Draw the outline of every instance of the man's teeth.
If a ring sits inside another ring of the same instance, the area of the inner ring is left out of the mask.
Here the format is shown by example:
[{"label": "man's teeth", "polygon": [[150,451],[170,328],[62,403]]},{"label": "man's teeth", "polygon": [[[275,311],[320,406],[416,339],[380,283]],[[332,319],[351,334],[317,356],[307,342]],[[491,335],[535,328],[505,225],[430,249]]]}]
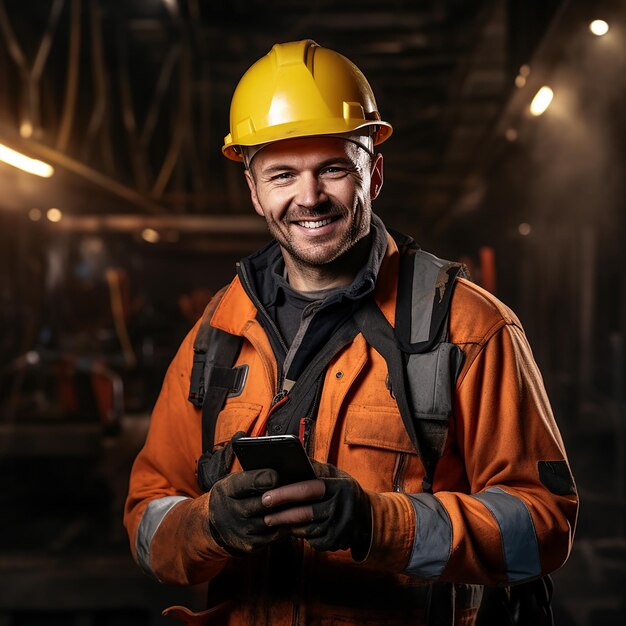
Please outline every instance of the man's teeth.
[{"label": "man's teeth", "polygon": [[323,220],[317,221],[302,221],[298,224],[306,228],[311,229],[320,228],[332,222],[332,218],[328,218]]}]

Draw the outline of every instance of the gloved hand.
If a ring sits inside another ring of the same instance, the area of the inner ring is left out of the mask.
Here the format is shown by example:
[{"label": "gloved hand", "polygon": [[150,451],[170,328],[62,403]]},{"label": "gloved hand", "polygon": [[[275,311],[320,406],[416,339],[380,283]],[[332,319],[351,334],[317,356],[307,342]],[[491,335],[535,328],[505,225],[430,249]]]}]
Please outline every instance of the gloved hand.
[{"label": "gloved hand", "polygon": [[263,520],[268,511],[261,501],[262,494],[278,485],[278,475],[274,470],[261,469],[230,474],[215,483],[210,491],[209,510],[209,527],[216,542],[233,555],[242,556],[260,548],[274,541],[287,532],[286,527],[269,527]]},{"label": "gloved hand", "polygon": [[[310,523],[292,526],[290,530],[291,535],[304,539],[315,549],[321,551],[351,550],[354,561],[361,561],[365,559],[369,550],[372,534],[372,516],[369,498],[357,482],[348,474],[331,465],[314,462],[314,470],[324,485],[324,492],[321,498],[310,505],[312,511]],[[284,486],[265,494],[263,501],[266,505],[277,506],[292,499],[291,491],[296,492],[303,483]],[[288,511],[268,515],[265,520],[271,524],[283,523],[281,517],[289,515]]]},{"label": "gloved hand", "polygon": [[246,436],[246,432],[238,431],[225,446],[214,451],[208,452],[204,452],[198,460],[197,465],[198,484],[204,492],[209,491],[217,481],[228,475],[235,455],[232,445],[233,441]]}]

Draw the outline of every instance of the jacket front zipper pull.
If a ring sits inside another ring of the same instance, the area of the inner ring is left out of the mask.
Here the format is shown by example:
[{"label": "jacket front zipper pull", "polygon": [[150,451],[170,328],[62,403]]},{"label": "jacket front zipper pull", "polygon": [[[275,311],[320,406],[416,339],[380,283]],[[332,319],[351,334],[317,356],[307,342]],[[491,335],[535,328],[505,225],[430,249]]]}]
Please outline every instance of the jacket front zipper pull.
[{"label": "jacket front zipper pull", "polygon": [[288,392],[282,391],[274,397],[265,417],[257,425],[254,429],[252,436],[261,436],[265,434],[269,420],[273,413],[286,403],[289,399]]},{"label": "jacket front zipper pull", "polygon": [[283,390],[276,394],[273,398],[271,403],[270,408],[273,409],[273,407],[279,403],[284,404],[283,399],[288,397],[288,391],[287,391],[283,389]]}]

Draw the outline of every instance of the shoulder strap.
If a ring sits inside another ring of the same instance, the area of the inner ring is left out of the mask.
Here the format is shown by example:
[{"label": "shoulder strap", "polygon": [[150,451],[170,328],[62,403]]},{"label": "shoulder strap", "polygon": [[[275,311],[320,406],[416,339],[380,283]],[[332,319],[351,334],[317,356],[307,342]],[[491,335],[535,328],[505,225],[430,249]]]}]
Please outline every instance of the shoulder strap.
[{"label": "shoulder strap", "polygon": [[430,351],[442,341],[448,341],[448,315],[456,277],[467,277],[466,268],[462,264],[443,260],[413,246],[407,246],[401,256],[400,264],[395,331],[400,345],[405,353],[416,354]]},{"label": "shoulder strap", "polygon": [[369,299],[357,310],[354,317],[367,343],[373,347],[386,360],[392,392],[398,405],[401,417],[408,434],[420,458],[424,458],[410,407],[408,403],[408,395],[405,388],[404,365],[402,354],[397,343],[393,328],[389,323],[373,299]]},{"label": "shoulder strap", "polygon": [[[322,390],[318,382],[323,381],[324,374],[330,362],[341,349],[353,341],[359,332],[359,328],[352,317],[347,317],[333,332],[309,363],[286,396],[282,396],[281,401],[277,402],[267,415],[268,419],[266,424],[271,426],[272,434],[286,434],[290,425],[303,418],[316,419],[315,408],[317,393]],[[303,442],[306,448],[306,439]]]},{"label": "shoulder strap", "polygon": [[435,468],[445,446],[452,409],[453,385],[461,366],[463,354],[459,347],[448,342],[449,309],[455,280],[460,275],[466,275],[462,264],[444,261],[420,250],[413,241],[405,239],[398,242],[401,254],[395,329],[391,326],[373,301],[369,301],[358,313],[357,320],[365,338],[387,361],[390,389],[396,400],[406,430],[425,467],[423,490],[431,493]]},{"label": "shoulder strap", "polygon": [[243,340],[241,337],[225,332],[210,325],[210,320],[222,294],[218,294],[205,311],[194,342],[194,355],[188,400],[197,407],[202,407],[202,448],[204,453],[213,449],[217,417],[228,395],[235,395],[241,392],[247,376],[247,366],[233,367],[241,348]]}]

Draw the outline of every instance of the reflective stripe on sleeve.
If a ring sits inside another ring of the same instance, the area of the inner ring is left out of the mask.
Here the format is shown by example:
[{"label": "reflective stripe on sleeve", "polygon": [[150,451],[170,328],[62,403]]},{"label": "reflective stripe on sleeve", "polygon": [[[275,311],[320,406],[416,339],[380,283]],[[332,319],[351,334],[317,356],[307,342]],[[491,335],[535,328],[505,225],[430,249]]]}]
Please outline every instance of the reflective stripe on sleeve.
[{"label": "reflective stripe on sleeve", "polygon": [[446,510],[438,500],[430,494],[421,493],[419,494],[406,494],[414,508],[416,517],[415,532],[415,537],[411,555],[405,573],[411,575],[429,579],[440,576],[450,556],[452,540],[452,526]]},{"label": "reflective stripe on sleeve", "polygon": [[155,576],[151,566],[150,550],[152,540],[161,523],[169,511],[178,503],[189,498],[182,496],[166,496],[151,501],[148,505],[142,516],[136,537],[136,547],[137,561],[142,570],[151,576]]},{"label": "reflective stripe on sleeve", "polygon": [[541,567],[536,533],[529,510],[523,501],[500,488],[495,487],[478,494],[472,496],[484,504],[494,517],[499,525],[507,571],[508,582],[516,582],[529,578],[538,577],[541,573]]}]

